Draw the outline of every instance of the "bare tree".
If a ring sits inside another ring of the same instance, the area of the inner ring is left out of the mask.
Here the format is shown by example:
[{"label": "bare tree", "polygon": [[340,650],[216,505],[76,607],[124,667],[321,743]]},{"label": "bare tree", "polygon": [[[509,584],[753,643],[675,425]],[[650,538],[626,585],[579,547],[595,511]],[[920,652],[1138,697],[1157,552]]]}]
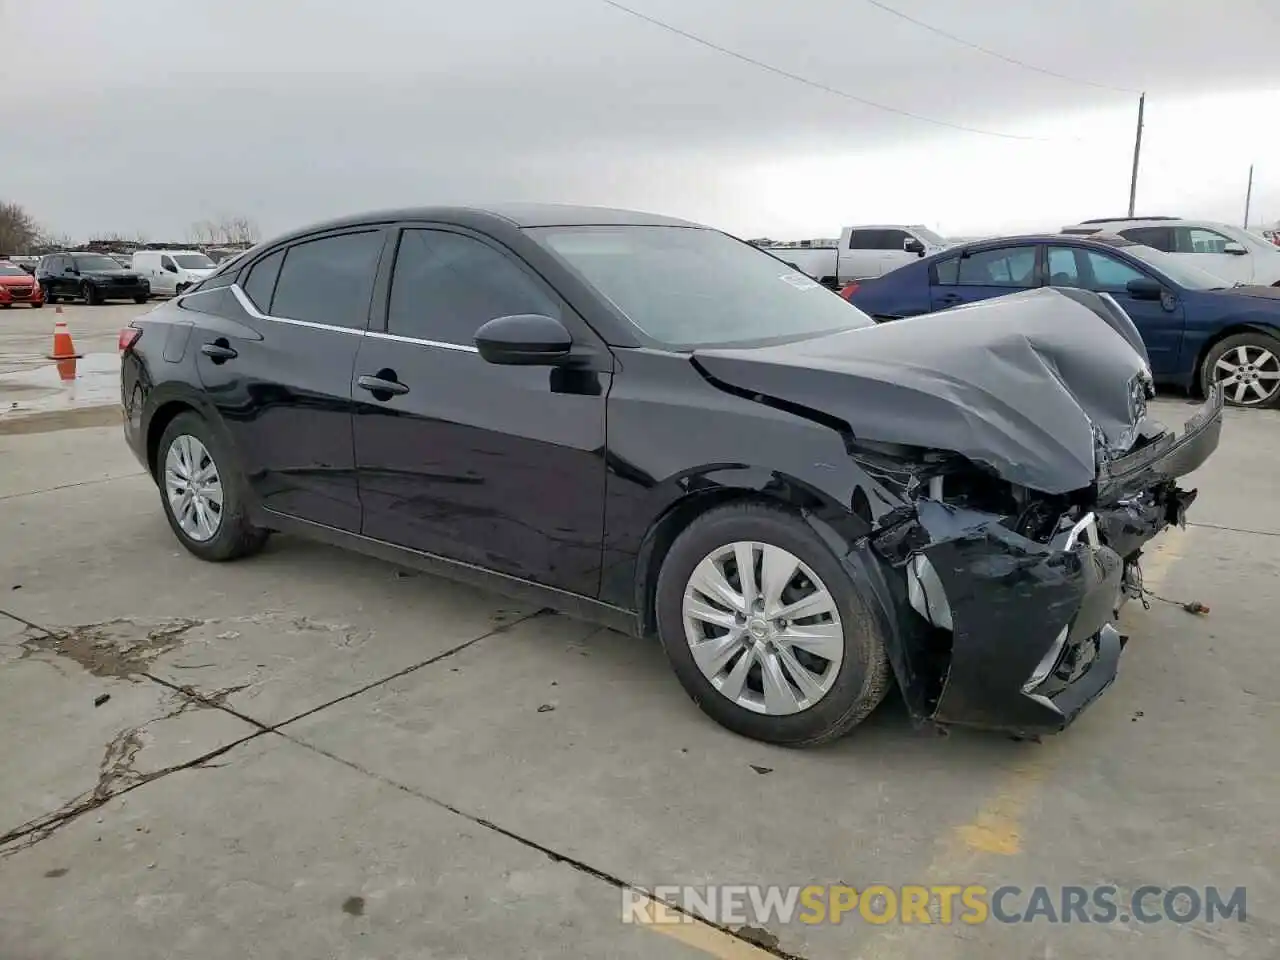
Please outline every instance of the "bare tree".
[{"label": "bare tree", "polygon": [[216,242],[217,227],[213,222],[206,220],[193,222],[188,230],[188,240],[194,244],[211,244]]},{"label": "bare tree", "polygon": [[18,254],[26,252],[40,243],[42,233],[34,218],[21,206],[16,203],[0,202],[0,254]]}]

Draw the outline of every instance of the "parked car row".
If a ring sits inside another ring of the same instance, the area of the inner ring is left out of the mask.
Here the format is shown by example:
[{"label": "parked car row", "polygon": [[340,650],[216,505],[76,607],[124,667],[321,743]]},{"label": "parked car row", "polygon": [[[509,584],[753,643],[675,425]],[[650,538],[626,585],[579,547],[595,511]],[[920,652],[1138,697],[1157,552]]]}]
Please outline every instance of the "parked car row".
[{"label": "parked car row", "polygon": [[30,273],[12,261],[0,260],[0,308],[8,309],[17,304],[23,304],[36,308],[42,307],[44,302],[41,289]]},{"label": "parked car row", "polygon": [[[1177,434],[1145,416],[1153,390],[1148,353],[1134,324],[1109,296],[1063,285],[1038,289],[884,325],[763,250],[697,224],[624,211],[528,205],[487,209],[414,209],[351,217],[298,230],[250,250],[122,330],[121,392],[127,442],[158,488],[160,505],[179,543],[203,560],[228,561],[260,550],[272,530],[296,533],[495,588],[639,635],[656,633],[689,696],[718,723],[753,738],[798,746],[831,740],[860,723],[896,682],[914,719],[1033,733],[1060,730],[1112,683],[1122,651],[1115,620],[1124,598],[1139,595],[1141,550],[1154,535],[1183,519],[1195,496],[1176,485],[1216,449],[1223,418],[1217,386]],[[1044,250],[1034,248],[985,267],[983,277],[1036,275]],[[1065,237],[1077,272],[1099,244]],[[957,262],[943,276],[969,276],[975,264]]]},{"label": "parked car row", "polygon": [[1213,384],[1220,384],[1230,405],[1271,408],[1280,404],[1280,286],[1232,284],[1193,265],[1196,257],[1180,257],[1121,236],[1093,232],[1088,236],[1072,233],[1002,238],[966,244],[903,267],[880,278],[846,286],[841,294],[880,321],[902,319],[1041,287],[1084,289],[1109,296],[1132,318],[1146,343],[1155,380],[1181,389],[1207,392]]},{"label": "parked car row", "polygon": [[[39,303],[32,299],[33,305],[76,299],[94,305],[112,300],[131,300],[144,304],[152,295],[171,296],[178,295],[213,271],[215,264],[207,255],[195,250],[166,250],[138,251],[126,261],[122,256],[83,251],[75,251],[46,255],[40,259],[33,273]],[[30,279],[30,274],[13,265],[11,269]],[[9,305],[4,302],[4,294],[0,294],[0,305]]]},{"label": "parked car row", "polygon": [[823,246],[800,246],[776,244],[761,244],[762,249],[766,249],[805,274],[834,289],[843,284],[880,276],[904,265],[947,248],[949,244],[947,240],[922,225],[865,225],[845,227],[836,243]]}]

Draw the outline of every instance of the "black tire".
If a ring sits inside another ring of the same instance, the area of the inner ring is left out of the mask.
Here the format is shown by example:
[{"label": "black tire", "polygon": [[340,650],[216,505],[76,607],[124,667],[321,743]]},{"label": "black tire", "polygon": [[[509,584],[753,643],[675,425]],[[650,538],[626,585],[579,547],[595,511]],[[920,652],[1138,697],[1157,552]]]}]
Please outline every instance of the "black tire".
[{"label": "black tire", "polygon": [[43,294],[43,299],[45,303],[54,304],[58,302],[57,296],[46,286],[42,288]]},{"label": "black tire", "polygon": [[42,302],[36,302],[31,304],[32,309],[39,309],[43,307],[44,303]]},{"label": "black tire", "polygon": [[136,304],[143,304],[147,303],[149,298],[145,296],[135,296],[134,300]]},{"label": "black tire", "polygon": [[[697,518],[677,538],[663,562],[656,589],[656,620],[660,638],[677,677],[696,704],[712,719],[734,732],[758,740],[792,747],[813,746],[839,738],[868,716],[883,699],[892,680],[884,640],[862,597],[830,549],[802,520],[783,509],[756,503],[739,503],[716,508]],[[741,540],[778,546],[793,554],[821,580],[836,603],[844,633],[843,658],[832,687],[815,705],[796,713],[772,716],[744,708],[720,693],[698,667],[685,636],[683,606],[684,590],[696,566],[715,549]]]},{"label": "black tire", "polygon": [[81,293],[86,305],[92,306],[99,305],[102,301],[100,293],[92,283],[86,282],[82,284]]},{"label": "black tire", "polygon": [[[1206,395],[1215,380],[1219,361],[1232,354],[1242,347],[1246,349],[1246,355],[1256,358],[1263,355],[1258,351],[1265,351],[1271,358],[1247,372],[1269,374],[1280,373],[1280,339],[1258,332],[1246,332],[1228,337],[1215,344],[1206,355],[1199,372],[1200,387]],[[1267,377],[1254,380],[1264,391],[1270,391],[1266,397],[1261,397],[1251,388],[1246,391],[1246,396],[1239,400],[1235,399],[1237,391],[1230,386],[1224,390],[1227,405],[1256,409],[1269,409],[1280,406],[1280,379]]]},{"label": "black tire", "polygon": [[12,303],[4,303],[0,305],[0,309],[9,309],[12,307]]},{"label": "black tire", "polygon": [[[191,411],[176,416],[165,429],[158,446],[156,462],[156,479],[165,515],[175,535],[187,550],[201,559],[213,562],[224,562],[249,556],[261,550],[270,532],[252,524],[249,519],[245,482],[226,446],[204,418]],[[218,526],[213,536],[204,542],[194,539],[183,530],[174,513],[165,491],[164,475],[166,458],[173,441],[183,435],[194,437],[205,447],[214,463],[221,481],[223,503]]]}]

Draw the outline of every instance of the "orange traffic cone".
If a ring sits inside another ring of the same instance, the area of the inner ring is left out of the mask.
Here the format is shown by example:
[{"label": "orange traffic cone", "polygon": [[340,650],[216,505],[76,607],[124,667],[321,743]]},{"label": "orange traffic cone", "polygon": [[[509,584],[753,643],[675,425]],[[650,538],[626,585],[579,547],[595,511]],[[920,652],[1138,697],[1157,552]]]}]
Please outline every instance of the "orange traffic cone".
[{"label": "orange traffic cone", "polygon": [[52,353],[47,358],[60,361],[78,359],[81,355],[76,352],[68,327],[64,320],[56,320],[54,329]]}]

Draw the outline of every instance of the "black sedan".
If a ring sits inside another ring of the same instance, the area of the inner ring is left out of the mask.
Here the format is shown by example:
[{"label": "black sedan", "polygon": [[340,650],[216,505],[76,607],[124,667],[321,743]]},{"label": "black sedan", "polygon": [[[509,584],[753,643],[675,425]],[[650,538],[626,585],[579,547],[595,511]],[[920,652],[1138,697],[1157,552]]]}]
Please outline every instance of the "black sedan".
[{"label": "black sedan", "polygon": [[80,298],[88,305],[95,305],[111,300],[132,300],[138,303],[146,303],[150,296],[149,281],[133,270],[124,268],[111,256],[89,252],[68,252],[44,256],[37,267],[35,275],[46,303],[55,303],[62,299]]},{"label": "black sedan", "polygon": [[715,720],[750,737],[791,745],[817,744],[845,733],[874,709],[895,679],[915,720],[1035,733],[1061,729],[1116,677],[1121,644],[1114,622],[1124,598],[1139,591],[1142,547],[1169,524],[1180,522],[1194,497],[1175,483],[1209,457],[1220,438],[1222,399],[1217,388],[1178,435],[1146,416],[1152,376],[1140,336],[1115,302],[1089,292],[1044,290],[965,308],[967,321],[935,316],[878,326],[856,308],[767,253],[712,229],[656,216],[598,209],[529,206],[487,209],[415,209],[353,217],[297,231],[251,250],[123,332],[122,394],[127,441],[155,480],[174,535],[196,557],[222,562],[258,551],[272,530],[300,534],[499,589],[640,635],[657,633],[685,690]]}]

